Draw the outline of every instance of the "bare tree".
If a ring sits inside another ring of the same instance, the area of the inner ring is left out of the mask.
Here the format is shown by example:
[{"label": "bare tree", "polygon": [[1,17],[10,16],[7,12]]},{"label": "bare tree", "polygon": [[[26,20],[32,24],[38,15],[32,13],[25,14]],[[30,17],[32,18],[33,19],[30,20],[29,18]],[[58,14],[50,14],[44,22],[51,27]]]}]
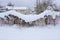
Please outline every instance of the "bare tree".
[{"label": "bare tree", "polygon": [[10,2],[6,5],[9,6],[14,6],[14,4]]},{"label": "bare tree", "polygon": [[0,3],[0,8],[4,8],[3,7]]},{"label": "bare tree", "polygon": [[45,9],[46,11],[46,8],[52,4],[52,0],[43,0],[42,4],[40,1],[41,0],[36,0],[36,5],[35,10],[37,14],[38,14],[44,11]]},{"label": "bare tree", "polygon": [[60,11],[60,6],[55,5],[57,4],[52,4],[53,10],[56,11]]}]

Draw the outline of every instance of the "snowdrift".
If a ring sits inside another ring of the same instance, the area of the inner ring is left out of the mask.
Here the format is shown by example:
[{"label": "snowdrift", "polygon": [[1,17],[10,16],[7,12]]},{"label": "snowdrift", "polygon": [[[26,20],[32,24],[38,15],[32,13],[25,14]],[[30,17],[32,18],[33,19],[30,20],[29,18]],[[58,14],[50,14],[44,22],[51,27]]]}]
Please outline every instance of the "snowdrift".
[{"label": "snowdrift", "polygon": [[3,19],[5,15],[7,15],[11,14],[16,16],[24,20],[26,21],[24,22],[31,22],[39,19],[44,17],[44,15],[52,15],[54,19],[56,15],[60,15],[60,12],[50,11],[52,10],[46,10],[42,13],[41,13],[38,15],[35,14],[34,16],[33,13],[29,15],[25,15],[21,13],[19,13],[14,10],[11,10],[6,12],[0,13],[0,17],[3,17]]}]

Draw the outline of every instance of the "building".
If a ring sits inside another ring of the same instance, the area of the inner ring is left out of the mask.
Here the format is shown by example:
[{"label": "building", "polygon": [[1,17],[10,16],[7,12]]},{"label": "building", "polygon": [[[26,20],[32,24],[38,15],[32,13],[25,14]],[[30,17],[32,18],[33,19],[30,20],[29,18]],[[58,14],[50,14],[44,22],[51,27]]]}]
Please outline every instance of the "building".
[{"label": "building", "polygon": [[16,7],[10,4],[6,6],[4,6],[4,7],[0,5],[0,12],[3,12],[11,10],[15,10],[17,12],[27,15],[27,14],[31,14],[32,12],[32,10],[30,8],[26,7]]},{"label": "building", "polygon": [[27,15],[27,14],[31,14],[32,12],[33,11],[29,8],[25,7],[15,7],[11,6],[7,6],[5,7],[9,10],[15,10],[17,12]]},{"label": "building", "polygon": [[26,14],[24,15],[31,14],[31,9],[30,9],[26,7],[14,7],[13,10],[17,10],[16,11],[24,14]]},{"label": "building", "polygon": [[3,12],[7,11],[8,9],[1,5],[0,6],[0,13]]}]

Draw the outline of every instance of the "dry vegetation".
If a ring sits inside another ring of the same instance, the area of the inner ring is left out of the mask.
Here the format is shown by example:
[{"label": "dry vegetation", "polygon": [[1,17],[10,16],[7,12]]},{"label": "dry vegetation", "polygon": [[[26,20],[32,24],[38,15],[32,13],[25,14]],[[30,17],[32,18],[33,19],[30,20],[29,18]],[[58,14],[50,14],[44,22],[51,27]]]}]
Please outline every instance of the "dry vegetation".
[{"label": "dry vegetation", "polygon": [[40,26],[51,25],[49,24],[54,25],[58,24],[59,20],[60,20],[60,16],[57,16],[57,14],[55,19],[52,19],[54,18],[50,15],[45,15],[44,18],[41,18],[31,22],[24,22],[26,21],[16,16],[9,14],[10,15],[6,16],[3,18],[0,17],[0,24],[7,24],[11,25],[15,24],[25,26],[29,25],[27,26],[34,26],[32,25],[38,26]]}]

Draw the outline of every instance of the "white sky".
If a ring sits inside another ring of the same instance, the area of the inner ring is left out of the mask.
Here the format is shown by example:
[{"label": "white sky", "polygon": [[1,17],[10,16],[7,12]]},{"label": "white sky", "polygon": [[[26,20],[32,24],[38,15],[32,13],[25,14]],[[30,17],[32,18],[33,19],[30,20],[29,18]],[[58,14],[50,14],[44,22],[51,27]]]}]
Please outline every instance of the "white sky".
[{"label": "white sky", "polygon": [[[36,0],[0,0],[0,4],[5,5],[9,2],[13,2],[12,3],[16,5],[14,6],[19,6],[30,7],[34,7],[36,3],[35,4]],[[55,3],[58,4],[60,5],[60,0],[56,0]],[[56,2],[57,2],[58,3],[56,3]]]},{"label": "white sky", "polygon": [[35,0],[0,0],[0,4],[5,5],[9,2],[11,2],[15,4],[15,6],[22,6],[33,7],[35,4]]}]

